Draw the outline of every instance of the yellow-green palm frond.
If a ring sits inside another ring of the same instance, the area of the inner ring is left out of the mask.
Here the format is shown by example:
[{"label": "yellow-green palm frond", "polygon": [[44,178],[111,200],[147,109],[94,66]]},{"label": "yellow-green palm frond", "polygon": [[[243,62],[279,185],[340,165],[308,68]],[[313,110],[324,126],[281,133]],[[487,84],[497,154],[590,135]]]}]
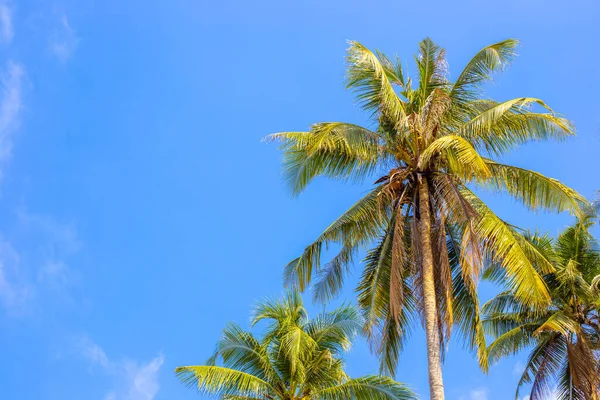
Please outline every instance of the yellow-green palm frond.
[{"label": "yellow-green palm frond", "polygon": [[573,214],[579,216],[583,215],[586,202],[585,198],[575,191],[555,179],[547,177],[537,172],[525,169],[499,163],[486,159],[485,162],[491,173],[491,178],[481,184],[485,187],[491,187],[497,190],[506,192],[518,200],[531,210],[536,210],[543,209],[560,212],[567,210]]},{"label": "yellow-green palm frond", "polygon": [[401,61],[397,55],[393,61],[387,56],[383,53],[379,51],[375,51],[375,54],[386,74],[389,80],[392,85],[397,85],[405,89],[406,83],[405,78],[402,66]]},{"label": "yellow-green palm frond", "polygon": [[516,393],[515,399],[519,399],[521,388],[527,384],[532,384],[530,398],[534,400],[540,400],[548,398],[554,390],[553,378],[558,372],[566,355],[566,346],[564,336],[557,334],[547,334],[537,344],[531,353],[525,366],[525,369],[518,383]]},{"label": "yellow-green palm frond", "polygon": [[[479,150],[486,150],[489,154],[500,155],[526,142],[552,139],[561,140],[574,134],[574,130],[572,124],[564,118],[555,114],[542,100],[534,98],[517,98],[500,103],[486,100],[471,102],[469,111],[470,115],[469,120],[461,125],[456,129],[455,134],[464,137]],[[547,112],[533,112],[529,109],[533,103],[547,110]]]},{"label": "yellow-green palm frond", "polygon": [[[329,273],[334,275],[321,281],[321,286],[318,293],[320,298],[333,296],[342,284],[341,280],[346,269],[346,262],[351,262],[353,249],[357,246],[368,243],[376,239],[384,227],[388,218],[386,207],[387,196],[383,185],[375,188],[350,208],[335,221],[310,245],[306,247],[302,255],[288,263],[284,271],[284,281],[286,285],[296,287],[302,290],[306,289],[311,281],[315,270],[319,270],[321,265],[321,251],[331,243],[341,243],[343,247],[341,256],[334,260]],[[322,286],[329,284],[333,286]]]},{"label": "yellow-green palm frond", "polygon": [[451,93],[451,97],[459,100],[466,101],[474,99],[479,93],[478,88],[481,83],[491,79],[494,72],[500,71],[514,59],[516,48],[519,44],[518,40],[512,39],[508,39],[503,41],[487,46],[480,50],[467,64],[453,85]]},{"label": "yellow-green palm frond", "polygon": [[312,288],[313,298],[315,302],[324,304],[335,297],[339,292],[343,286],[344,278],[350,271],[350,267],[353,262],[353,258],[357,250],[356,246],[352,244],[348,244],[343,246],[339,253],[322,268],[317,272],[317,279]]},{"label": "yellow-green palm frond", "polygon": [[577,334],[581,332],[581,328],[578,322],[574,320],[562,310],[559,310],[554,313],[541,324],[533,333],[534,335],[538,335],[544,332],[550,331],[559,333],[566,336],[572,333]]},{"label": "yellow-green palm frond", "polygon": [[266,320],[269,324],[260,340],[231,323],[227,326],[217,346],[215,362],[222,359],[224,365],[183,366],[176,369],[177,376],[187,385],[196,387],[202,394],[229,400],[252,400],[263,399],[278,400],[301,399],[330,399],[339,398],[360,400],[383,399],[412,399],[416,398],[405,386],[386,377],[367,377],[351,379],[344,371],[343,353],[349,350],[353,340],[360,330],[363,322],[358,311],[353,307],[346,305],[329,312],[324,312],[310,320],[304,308],[299,292],[288,292],[282,299],[262,301],[257,307],[253,323]]},{"label": "yellow-green palm frond", "polygon": [[525,330],[523,326],[518,326],[503,334],[491,342],[487,352],[489,358],[488,362],[492,364],[498,361],[499,359],[516,354],[522,350],[527,348],[536,343],[535,339]]},{"label": "yellow-green palm frond", "polygon": [[349,306],[343,306],[333,311],[322,313],[312,320],[307,323],[304,328],[321,349],[326,349],[330,351],[334,354],[339,354],[350,349],[353,339],[361,330],[363,323],[362,319],[356,308]]},{"label": "yellow-green palm frond", "polygon": [[445,54],[444,50],[433,42],[429,37],[419,43],[419,52],[415,59],[419,74],[419,87],[417,90],[417,97],[414,101],[421,107],[425,105],[432,91],[438,88],[447,86],[447,81],[446,76],[448,72],[448,66],[445,58]]},{"label": "yellow-green palm frond", "polygon": [[269,358],[267,346],[262,344],[250,333],[243,330],[236,324],[228,324],[224,330],[221,338],[218,343],[216,352],[222,359],[225,367],[251,374],[268,382],[279,382],[279,377],[277,372],[273,367]]},{"label": "yellow-green palm frond", "polygon": [[272,397],[277,395],[277,391],[267,382],[253,375],[224,367],[214,366],[183,366],[176,369],[176,374],[183,383],[190,386],[196,386],[199,392],[205,395],[214,396],[235,395],[233,396],[264,398],[270,396]]},{"label": "yellow-green palm frond", "polygon": [[323,176],[343,180],[347,179],[360,180],[372,173],[377,166],[379,161],[384,160],[386,156],[382,151],[380,144],[381,139],[378,134],[356,125],[338,122],[326,122],[313,125],[310,132],[285,132],[269,135],[266,139],[272,141],[279,141],[284,155],[284,174],[286,182],[294,195],[300,193],[316,176]]},{"label": "yellow-green palm frond", "polygon": [[403,122],[406,115],[405,106],[394,90],[392,84],[388,78],[391,69],[383,67],[388,64],[385,60],[383,65],[374,53],[358,42],[354,41],[350,41],[350,45],[347,51],[347,87],[354,90],[362,107],[374,115],[382,115],[389,120],[395,122],[399,125]]},{"label": "yellow-green palm frond", "polygon": [[479,216],[476,225],[476,231],[482,242],[486,253],[490,255],[494,264],[500,265],[506,272],[507,283],[520,299],[527,304],[548,304],[550,300],[548,290],[544,281],[521,246],[518,233],[504,222],[494,213],[472,192],[464,187],[460,188],[463,197],[468,200]]},{"label": "yellow-green palm frond", "polygon": [[346,400],[350,399],[365,400],[412,400],[418,398],[410,389],[388,377],[380,376],[367,376],[360,378],[352,379],[342,384],[319,391],[312,396],[316,400]]},{"label": "yellow-green palm frond", "polygon": [[292,323],[296,325],[300,325],[304,323],[308,317],[301,295],[296,291],[289,289],[283,299],[265,299],[258,303],[253,313],[251,322],[252,326],[263,320],[267,320],[271,322],[269,331],[278,331],[282,325]]},{"label": "yellow-green palm frond", "polygon": [[447,227],[448,234],[447,237],[447,251],[452,274],[453,308],[453,320],[454,326],[464,341],[465,345],[468,349],[476,354],[480,367],[486,372],[488,368],[487,348],[484,328],[480,314],[480,310],[476,282],[471,274],[465,274],[463,270],[464,265],[461,264],[461,252],[460,243],[456,237],[456,233],[452,226]]},{"label": "yellow-green palm frond", "polygon": [[419,163],[420,167],[424,169],[428,169],[436,156],[441,156],[447,164],[448,170],[453,174],[469,182],[472,178],[486,179],[490,177],[490,171],[485,161],[477,152],[469,142],[460,136],[452,135],[447,135],[437,139],[430,144],[421,155]]},{"label": "yellow-green palm frond", "polygon": [[[364,329],[372,350],[378,355],[380,362],[380,372],[394,377],[400,353],[410,333],[412,326],[416,320],[417,300],[411,286],[410,279],[406,270],[394,281],[393,274],[393,249],[394,237],[397,232],[396,221],[392,220],[386,232],[380,239],[375,247],[369,250],[364,261],[364,270],[356,290],[358,294],[358,302],[365,321]],[[393,313],[391,305],[393,293],[401,293],[401,297],[396,298],[396,304]],[[399,286],[392,290],[391,286],[393,282]]]},{"label": "yellow-green palm frond", "polygon": [[594,277],[600,273],[600,244],[592,235],[590,231],[593,220],[593,215],[587,214],[582,218],[580,218],[576,224],[565,229],[559,236],[556,242],[556,252],[559,264],[566,266],[571,262],[576,263],[576,269],[581,275],[586,282],[590,283]]},{"label": "yellow-green palm frond", "polygon": [[543,399],[552,392],[560,399],[593,399],[598,396],[600,361],[598,357],[600,327],[597,318],[597,297],[584,275],[595,262],[593,240],[589,234],[590,224],[584,219],[569,227],[554,240],[542,235],[527,233],[522,237],[531,247],[531,257],[538,270],[542,270],[540,258],[544,258],[552,264],[552,269],[544,272],[544,279],[550,291],[552,302],[547,305],[538,304],[534,305],[524,303],[512,290],[504,292],[485,304],[482,311],[485,315],[484,325],[488,334],[496,338],[488,350],[491,363],[502,357],[513,354],[527,347],[535,345],[518,386],[517,399],[521,387],[526,384],[532,384],[531,399]]}]

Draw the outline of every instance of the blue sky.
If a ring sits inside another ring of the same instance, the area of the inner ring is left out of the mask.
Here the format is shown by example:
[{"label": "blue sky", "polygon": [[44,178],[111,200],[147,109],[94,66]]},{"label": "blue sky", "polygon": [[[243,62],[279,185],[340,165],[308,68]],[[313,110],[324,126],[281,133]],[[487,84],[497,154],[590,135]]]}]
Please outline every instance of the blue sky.
[{"label": "blue sky", "polygon": [[[391,1],[226,1],[0,0],[0,393],[0,397],[14,399],[182,400],[200,397],[174,379],[175,366],[204,362],[228,320],[247,326],[252,305],[260,298],[282,294],[281,268],[366,189],[318,179],[300,198],[292,199],[282,184],[278,150],[260,141],[266,134],[284,130],[305,130],[312,122],[339,120],[363,124],[368,122],[343,87],[345,49],[349,38],[400,56],[409,64],[420,40],[429,35],[447,50],[451,72],[456,73],[475,51],[486,45],[512,36],[521,40],[520,57],[487,91],[498,100],[524,96],[540,97],[576,124],[578,137],[567,142],[532,144],[518,150],[504,160],[554,176],[590,197],[599,188],[600,86],[597,76],[600,4],[596,1],[431,1],[426,3]],[[484,377],[473,358],[454,340],[444,370],[448,400],[495,400],[511,398],[524,357],[503,361]],[[554,234],[571,221],[567,215],[529,214],[505,197],[487,196],[499,215],[524,227],[536,227]],[[427,382],[423,334],[417,328],[401,360],[398,379],[409,383],[427,399]],[[376,372],[377,363],[361,342],[348,355],[348,370],[354,375]],[[353,300],[352,278],[340,300]],[[484,286],[483,298],[493,291]]]}]

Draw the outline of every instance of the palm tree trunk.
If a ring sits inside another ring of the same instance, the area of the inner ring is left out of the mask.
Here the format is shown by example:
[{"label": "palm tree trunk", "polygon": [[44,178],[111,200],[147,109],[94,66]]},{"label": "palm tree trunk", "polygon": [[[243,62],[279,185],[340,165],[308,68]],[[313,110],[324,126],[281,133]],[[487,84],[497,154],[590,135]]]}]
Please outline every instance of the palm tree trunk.
[{"label": "palm tree trunk", "polygon": [[438,332],[437,304],[436,299],[434,276],[434,265],[431,238],[431,220],[429,194],[429,190],[426,176],[421,176],[419,184],[419,208],[420,216],[419,220],[420,244],[420,251],[422,260],[423,292],[423,302],[425,321],[425,328],[427,347],[429,381],[430,389],[430,400],[444,400],[444,391],[442,375],[442,367],[440,349],[440,340]]}]

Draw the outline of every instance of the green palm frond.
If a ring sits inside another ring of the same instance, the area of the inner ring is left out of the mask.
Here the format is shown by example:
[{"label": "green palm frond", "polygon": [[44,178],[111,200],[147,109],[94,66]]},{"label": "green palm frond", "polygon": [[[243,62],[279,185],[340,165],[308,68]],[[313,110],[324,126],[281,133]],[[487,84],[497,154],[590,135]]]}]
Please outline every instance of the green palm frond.
[{"label": "green palm frond", "polygon": [[434,43],[429,37],[419,43],[419,52],[415,59],[419,74],[419,87],[417,91],[417,96],[415,101],[423,107],[426,103],[427,99],[434,89],[447,85],[446,78],[448,67],[444,55],[444,50]]},{"label": "green palm frond", "polygon": [[546,399],[553,391],[552,379],[560,369],[562,361],[566,354],[566,347],[564,344],[564,338],[555,334],[551,334],[544,337],[539,341],[532,351],[526,364],[525,369],[518,383],[515,399],[519,399],[521,388],[527,384],[532,384],[532,388],[530,394],[530,398],[534,400],[539,400]]},{"label": "green palm frond", "polygon": [[178,367],[175,371],[180,380],[185,384],[191,386],[196,386],[199,392],[206,395],[232,395],[246,397],[253,397],[262,398],[270,396],[274,396],[278,393],[269,383],[253,375],[232,369],[216,366],[185,366]]},{"label": "green palm frond", "polygon": [[539,334],[545,331],[558,332],[566,336],[570,333],[576,333],[576,334],[581,332],[581,328],[577,322],[571,318],[571,317],[561,310],[554,313],[548,318],[534,331],[533,335]]},{"label": "green palm frond", "polygon": [[596,262],[597,250],[589,231],[591,225],[586,217],[562,232],[556,241],[542,235],[528,233],[522,238],[537,252],[531,256],[540,272],[544,269],[539,257],[545,258],[553,267],[544,271],[544,279],[548,286],[552,302],[546,305],[533,305],[525,303],[511,290],[502,293],[484,305],[482,312],[485,316],[484,325],[488,333],[496,338],[488,350],[491,362],[533,346],[527,365],[518,385],[517,399],[522,385],[531,384],[531,399],[544,399],[552,392],[560,399],[596,399],[600,393],[600,365],[598,340],[599,328],[597,318],[598,295],[593,290],[593,278],[585,276]]},{"label": "green palm frond", "polygon": [[545,209],[560,212],[567,210],[578,216],[582,216],[584,211],[582,207],[586,202],[585,198],[575,191],[555,179],[546,177],[539,173],[525,169],[486,160],[486,164],[491,172],[491,179],[483,183],[484,186],[489,185],[493,188],[507,193],[520,201],[527,207],[532,210]]},{"label": "green palm frond", "polygon": [[228,324],[224,330],[222,336],[217,345],[217,353],[223,360],[224,366],[244,372],[249,373],[261,379],[268,381],[277,381],[278,377],[277,373],[270,362],[266,346],[262,345],[251,333],[243,331],[240,327],[235,324]]},{"label": "green palm frond", "polygon": [[382,152],[383,148],[379,145],[381,140],[378,134],[369,130],[356,125],[338,122],[326,122],[313,125],[310,132],[285,132],[269,135],[265,139],[271,141],[277,141],[281,143],[281,149],[285,155],[284,166],[284,173],[286,182],[295,195],[303,191],[306,186],[317,176],[326,176],[342,180],[351,179],[360,181],[373,172],[380,161],[385,160],[387,156]]},{"label": "green palm frond", "polygon": [[[473,114],[467,122],[463,122],[456,130],[456,134],[468,140],[475,148],[485,150],[490,154],[501,155],[507,151],[527,142],[552,139],[561,140],[573,135],[574,130],[572,124],[564,118],[556,115],[543,101],[535,98],[518,98],[501,103],[486,101],[477,101],[471,104]],[[530,104],[537,104],[549,112],[539,113],[530,111]]]},{"label": "green palm frond", "polygon": [[388,78],[389,68],[386,70],[378,58],[369,50],[361,44],[355,41],[350,41],[350,45],[347,52],[347,87],[354,90],[362,107],[374,115],[380,114],[390,121],[397,121],[399,125],[404,119],[406,114],[405,107],[403,103],[394,90],[392,84]]},{"label": "green palm frond", "polygon": [[344,245],[338,254],[321,269],[318,273],[317,280],[313,285],[313,297],[314,301],[324,304],[335,297],[342,288],[345,275],[349,273],[350,266],[352,266],[353,258],[357,250],[356,245]]},{"label": "green palm frond", "polygon": [[420,159],[421,168],[427,169],[432,159],[436,156],[443,154],[448,165],[449,171],[455,175],[467,181],[475,177],[482,179],[486,179],[490,177],[490,171],[486,163],[469,142],[460,136],[448,135],[439,138],[426,148]]},{"label": "green palm frond", "polygon": [[510,227],[488,208],[474,193],[464,187],[460,189],[463,196],[468,200],[479,216],[477,223],[476,230],[482,241],[485,249],[496,263],[501,266],[506,273],[507,283],[520,299],[527,304],[547,304],[550,300],[546,284],[531,262],[526,251],[521,247],[518,233]]},{"label": "green palm frond", "polygon": [[349,350],[353,339],[359,333],[363,323],[361,316],[354,307],[347,306],[343,306],[331,312],[326,312],[321,314],[306,324],[304,328],[317,344],[321,348],[327,349],[334,354],[338,354]]},{"label": "green palm frond", "polygon": [[417,397],[412,391],[405,386],[394,381],[390,378],[381,376],[367,376],[362,378],[352,379],[342,384],[318,392],[313,396],[317,400],[344,400],[353,399],[376,400],[403,400],[416,399]]},{"label": "green palm frond", "polygon": [[488,362],[486,341],[484,327],[480,315],[480,311],[478,295],[476,289],[476,283],[469,274],[465,274],[462,266],[460,262],[461,258],[461,248],[452,229],[448,229],[449,232],[447,242],[448,253],[452,274],[453,304],[454,324],[458,332],[462,337],[467,348],[471,351],[475,352],[481,368],[486,372],[488,368]]},{"label": "green palm frond", "polygon": [[474,100],[479,93],[477,89],[481,83],[492,79],[492,74],[497,71],[501,71],[514,58],[516,48],[520,42],[514,39],[508,39],[485,47],[476,54],[469,62],[462,71],[452,87],[451,97],[458,98],[463,101]]},{"label": "green palm frond", "polygon": [[371,376],[351,379],[344,371],[343,353],[349,350],[354,339],[362,327],[362,319],[357,309],[346,305],[329,312],[323,312],[313,319],[308,318],[299,292],[289,291],[282,299],[261,301],[257,306],[253,318],[253,325],[261,321],[266,321],[268,325],[262,338],[257,339],[249,332],[244,331],[234,324],[229,324],[224,330],[216,350],[215,362],[222,359],[224,365],[183,366],[176,369],[176,374],[184,384],[195,387],[203,394],[229,400],[246,400],[335,399],[339,398],[359,400],[386,399],[416,399],[415,395],[402,384],[387,377]]},{"label": "green palm frond", "polygon": [[[368,243],[378,236],[388,217],[385,208],[383,208],[386,195],[383,191],[384,187],[380,186],[371,191],[343,214],[326,229],[315,242],[306,247],[302,255],[288,264],[284,271],[284,282],[290,286],[296,286],[303,291],[310,283],[315,269],[319,269],[321,262],[321,252],[323,247],[333,242],[341,243],[345,246],[342,251],[351,254],[353,247]],[[345,261],[351,261],[350,257],[343,255],[335,262],[339,265],[332,265],[336,269],[330,273],[339,272],[331,281],[325,280],[323,284],[333,283],[334,287],[330,289],[322,288],[321,291],[335,293],[337,289],[334,284],[342,280],[341,273],[345,271]]]}]

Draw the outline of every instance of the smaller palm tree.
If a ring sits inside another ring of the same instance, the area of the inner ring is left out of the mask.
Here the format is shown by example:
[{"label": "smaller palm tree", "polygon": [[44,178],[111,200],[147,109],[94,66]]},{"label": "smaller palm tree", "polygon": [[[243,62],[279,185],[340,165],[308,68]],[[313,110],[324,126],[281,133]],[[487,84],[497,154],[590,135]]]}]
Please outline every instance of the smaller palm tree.
[{"label": "smaller palm tree", "polygon": [[[524,385],[531,384],[530,400],[547,399],[552,392],[557,399],[600,400],[600,256],[598,243],[589,232],[594,219],[591,214],[564,231],[555,242],[545,236],[529,235],[530,254],[550,260],[554,267],[554,271],[543,276],[552,297],[551,305],[544,307],[534,307],[526,305],[511,292],[504,292],[484,305],[484,327],[495,339],[488,349],[491,363],[503,357],[514,354],[525,348],[531,348],[527,364],[518,384],[516,398]],[[494,278],[501,279],[500,272],[496,271]]]},{"label": "smaller palm tree", "polygon": [[[322,313],[314,319],[309,319],[300,295],[296,292],[289,292],[281,301],[264,301],[257,307],[252,322],[252,326],[263,320],[270,322],[261,340],[234,324],[229,324],[225,329],[214,354],[205,365],[178,367],[175,372],[185,384],[196,386],[202,394],[216,396],[229,400],[256,400],[263,399],[276,400],[400,400],[417,398],[407,387],[385,376],[368,376],[351,379],[344,371],[341,355],[351,347],[352,340],[360,329],[362,322],[358,313],[353,307],[343,306],[331,312]],[[222,366],[215,365],[218,359],[222,359]]]}]

